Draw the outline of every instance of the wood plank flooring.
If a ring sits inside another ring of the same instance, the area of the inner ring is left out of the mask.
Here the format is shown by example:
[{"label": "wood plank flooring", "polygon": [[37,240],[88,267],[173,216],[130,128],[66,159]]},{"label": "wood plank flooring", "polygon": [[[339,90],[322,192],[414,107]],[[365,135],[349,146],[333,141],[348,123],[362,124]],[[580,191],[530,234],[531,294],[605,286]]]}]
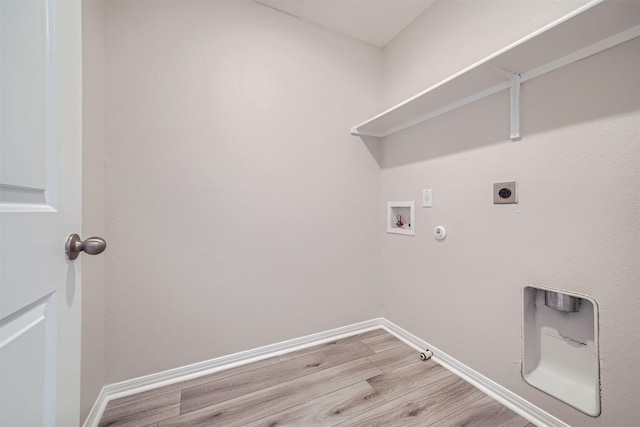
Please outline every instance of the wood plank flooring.
[{"label": "wood plank flooring", "polygon": [[271,358],[108,402],[99,427],[118,426],[159,427],[164,426],[240,426],[263,427],[290,426],[441,426],[534,427],[530,423],[434,362],[420,360],[417,352],[381,329]]}]

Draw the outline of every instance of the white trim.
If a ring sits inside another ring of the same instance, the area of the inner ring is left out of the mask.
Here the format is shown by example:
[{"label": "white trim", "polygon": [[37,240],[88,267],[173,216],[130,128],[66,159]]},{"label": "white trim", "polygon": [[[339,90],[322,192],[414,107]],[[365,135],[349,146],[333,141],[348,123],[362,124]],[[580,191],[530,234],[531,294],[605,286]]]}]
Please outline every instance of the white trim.
[{"label": "white trim", "polygon": [[570,427],[569,425],[488,378],[461,362],[431,345],[386,319],[382,318],[382,327],[387,331],[418,351],[423,352],[427,349],[432,351],[433,355],[431,359],[479,389],[486,394],[531,422],[539,426],[558,427]]},{"label": "white trim", "polygon": [[42,204],[15,203],[0,203],[0,212],[5,213],[43,213],[41,212],[50,213],[54,213],[58,211],[50,205]]},{"label": "white trim", "polygon": [[290,352],[354,335],[373,330],[382,328],[419,352],[429,349],[433,352],[433,360],[523,417],[539,426],[558,427],[570,427],[567,424],[457,360],[412,334],[385,318],[376,318],[370,320],[306,336],[229,355],[190,365],[105,386],[101,391],[83,426],[88,427],[97,427],[104,411],[109,401],[175,383]]},{"label": "white trim", "polygon": [[108,395],[108,390],[107,392],[108,385],[103,387],[97,397],[95,402],[83,424],[83,427],[91,427],[95,426],[97,427],[108,403],[111,399]]},{"label": "white trim", "polygon": [[104,411],[109,401],[179,382],[195,378],[279,355],[369,331],[382,328],[382,318],[377,318],[366,321],[278,343],[256,348],[161,372],[116,383],[106,385],[101,391],[88,416],[83,425],[85,427],[97,427]]}]

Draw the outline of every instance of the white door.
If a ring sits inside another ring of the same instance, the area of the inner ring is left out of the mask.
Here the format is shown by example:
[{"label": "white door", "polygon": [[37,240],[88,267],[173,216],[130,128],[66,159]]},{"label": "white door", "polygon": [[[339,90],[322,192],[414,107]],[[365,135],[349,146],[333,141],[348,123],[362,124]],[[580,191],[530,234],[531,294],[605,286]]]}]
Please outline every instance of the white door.
[{"label": "white door", "polygon": [[80,2],[72,0],[0,0],[0,335],[0,426],[77,426],[79,422],[80,351],[80,259],[69,261],[65,255],[64,246],[67,235],[81,232],[81,24]]}]

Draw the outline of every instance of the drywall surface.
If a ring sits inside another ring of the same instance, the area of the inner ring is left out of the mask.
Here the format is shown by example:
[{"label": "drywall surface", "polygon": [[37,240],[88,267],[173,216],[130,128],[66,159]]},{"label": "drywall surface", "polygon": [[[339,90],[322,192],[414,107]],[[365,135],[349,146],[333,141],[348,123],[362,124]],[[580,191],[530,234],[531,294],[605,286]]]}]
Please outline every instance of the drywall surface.
[{"label": "drywall surface", "polygon": [[[104,232],[104,65],[104,5],[102,1],[82,1],[83,71],[83,152],[82,237],[103,236],[108,240]],[[104,266],[104,255],[98,256],[82,256],[82,282],[81,391],[81,420],[85,419],[105,381],[105,349]]]},{"label": "drywall surface", "polygon": [[380,174],[376,148],[355,140],[347,133],[352,124],[379,111],[382,51],[251,2],[226,1],[192,2],[119,1],[106,3],[106,224],[109,246],[106,256],[106,346],[107,382],[124,380],[361,321],[379,316],[380,242],[378,214]]},{"label": "drywall surface", "polygon": [[[433,188],[433,208],[417,208],[414,237],[383,233],[383,316],[571,425],[592,426],[637,425],[640,415],[637,399],[640,381],[639,315],[640,191],[640,40],[636,40],[522,84],[522,141],[509,142],[509,96],[505,91],[389,137],[382,142],[382,184],[381,215],[388,200],[421,200],[422,188]],[[527,284],[558,288],[591,296],[599,303],[602,412],[598,418],[590,417],[526,384],[521,376],[521,326],[522,288]],[[406,37],[385,51],[386,58],[402,61],[388,78],[394,81],[410,80],[397,90],[417,84],[408,71],[416,62],[410,53],[420,50],[423,39]],[[519,204],[493,205],[493,182],[518,181]],[[440,225],[446,227],[448,237],[442,242],[434,240],[433,228]],[[484,33],[477,33],[468,42],[483,51]],[[451,50],[445,58],[457,61],[457,51]],[[449,47],[447,33],[437,42]],[[455,26],[456,13],[451,12],[450,26]],[[409,28],[409,34],[420,34],[422,29]],[[429,80],[429,68],[418,74]],[[528,15],[519,16],[526,24]],[[497,4],[488,4],[488,12]]]}]

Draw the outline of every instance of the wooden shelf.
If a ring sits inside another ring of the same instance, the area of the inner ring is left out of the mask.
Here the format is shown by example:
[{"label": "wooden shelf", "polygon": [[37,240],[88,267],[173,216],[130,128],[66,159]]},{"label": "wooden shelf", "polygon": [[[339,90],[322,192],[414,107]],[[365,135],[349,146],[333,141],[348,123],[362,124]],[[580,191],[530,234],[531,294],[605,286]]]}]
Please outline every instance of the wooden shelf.
[{"label": "wooden shelf", "polygon": [[506,89],[511,89],[511,137],[516,140],[519,136],[519,88],[521,83],[600,52],[640,36],[640,3],[595,0],[579,9],[457,73],[399,104],[354,127],[350,133],[357,136],[384,137],[445,113],[477,100]]}]

